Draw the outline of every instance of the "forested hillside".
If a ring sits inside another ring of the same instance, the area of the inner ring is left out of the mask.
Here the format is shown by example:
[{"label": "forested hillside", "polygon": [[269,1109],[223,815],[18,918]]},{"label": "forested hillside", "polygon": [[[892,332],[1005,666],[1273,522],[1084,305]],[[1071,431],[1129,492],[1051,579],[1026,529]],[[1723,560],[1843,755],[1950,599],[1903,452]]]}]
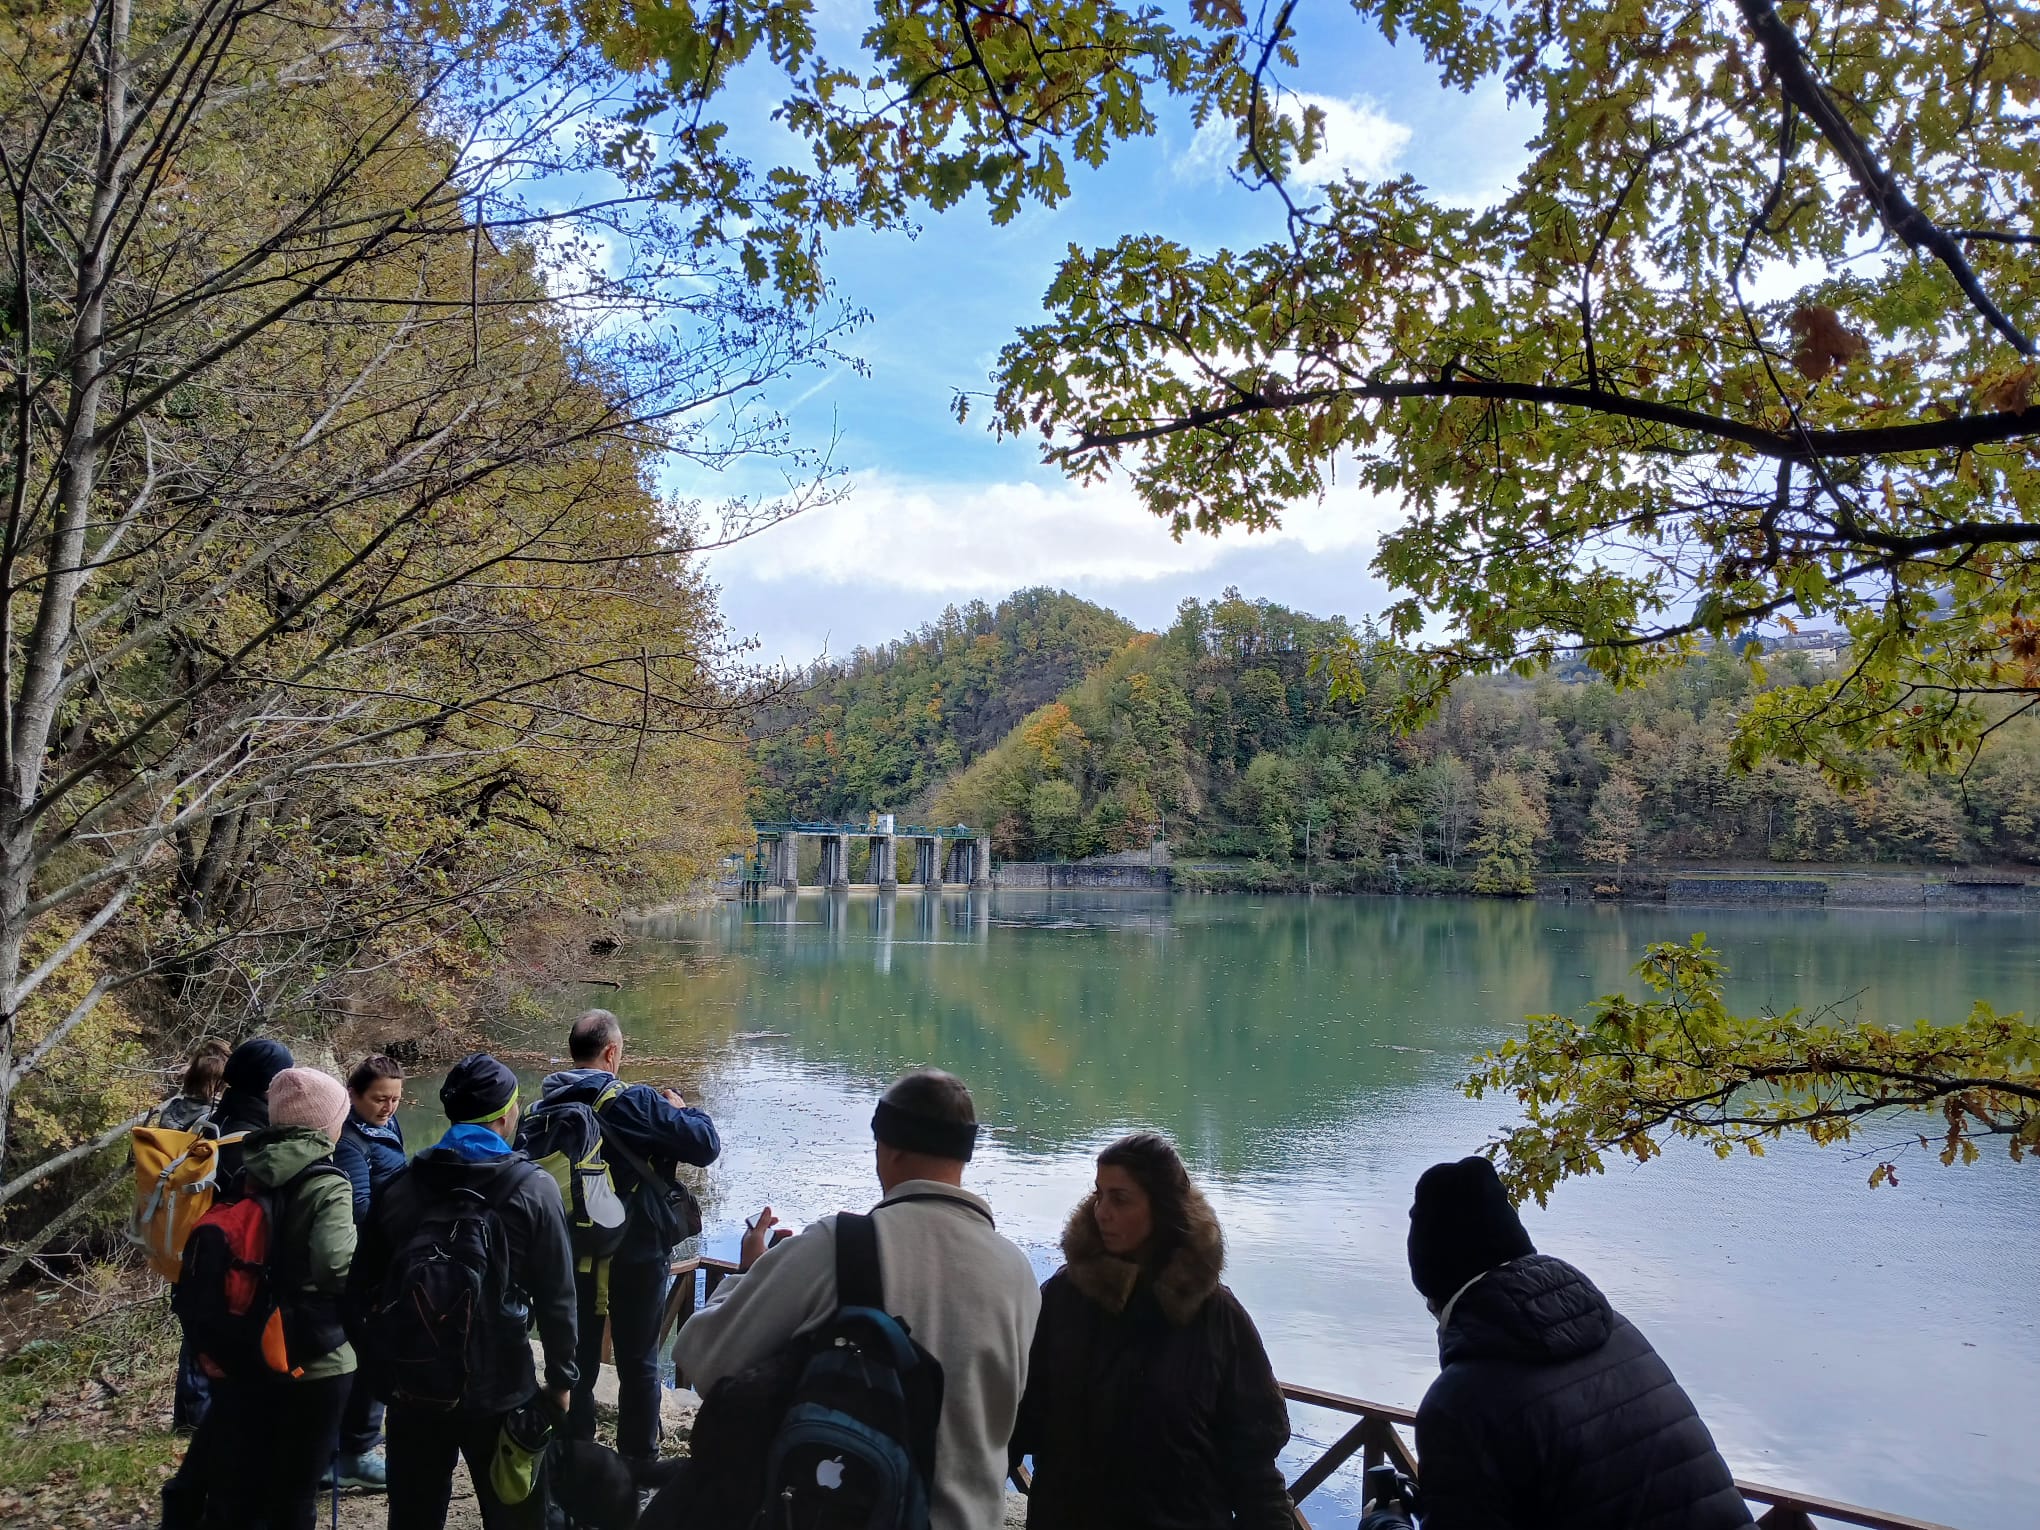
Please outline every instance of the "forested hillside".
[{"label": "forested hillside", "polygon": [[1536,681],[1467,680],[1428,727],[1403,737],[1380,722],[1391,697],[1383,682],[1358,703],[1333,702],[1309,660],[1348,628],[1228,593],[1216,602],[1188,602],[1166,633],[1137,636],[939,789],[931,808],[938,819],[987,825],[1001,857],[1075,857],[1137,847],[1165,835],[1178,855],[1248,856],[1282,869],[1309,860],[1313,881],[1341,885],[1407,884],[1515,890],[1537,866],[1602,866],[1611,874],[1635,865],[1715,860],[1968,862],[2033,860],[2040,851],[2040,732],[2022,718],[1998,732],[1964,780],[1908,773],[1892,753],[1869,758],[1865,787],[1844,794],[1808,766],[1768,763],[1747,774],[1732,766],[1729,743],[1736,713],[1767,683],[1815,678],[1805,656],[1781,654],[1757,669],[1723,649],[1633,689],[1617,690],[1581,668]]},{"label": "forested hillside", "polygon": [[1036,588],[1018,591],[992,608],[979,601],[955,608],[896,642],[814,669],[791,702],[763,713],[758,724],[757,773],[751,799],[755,816],[767,820],[860,818],[873,808],[912,812],[924,808],[935,785],[1000,742],[1022,719],[1094,670],[1134,636],[1132,624],[1098,606],[1062,592]]}]

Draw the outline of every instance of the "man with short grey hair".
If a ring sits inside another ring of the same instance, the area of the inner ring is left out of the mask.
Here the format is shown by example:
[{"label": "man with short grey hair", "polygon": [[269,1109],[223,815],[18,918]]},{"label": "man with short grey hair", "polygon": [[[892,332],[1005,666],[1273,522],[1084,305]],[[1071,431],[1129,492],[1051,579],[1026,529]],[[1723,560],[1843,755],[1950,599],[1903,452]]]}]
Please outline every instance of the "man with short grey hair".
[{"label": "man with short grey hair", "polygon": [[[885,1305],[942,1366],[943,1396],[931,1498],[931,1530],[994,1530],[1001,1524],[1007,1448],[1026,1380],[1026,1365],[1040,1303],[1038,1284],[1026,1255],[996,1230],[990,1206],[960,1183],[979,1131],[969,1090],[952,1075],[928,1068],[903,1076],[885,1092],[874,1112],[875,1166],[884,1195],[872,1210]],[[798,1334],[827,1322],[838,1309],[835,1215],[821,1217],[796,1236],[768,1248],[776,1220],[769,1205],[750,1223],[740,1248],[743,1274],[724,1278],[711,1303],[682,1327],[676,1348],[683,1375],[704,1396],[720,1379],[755,1366]]]},{"label": "man with short grey hair", "polygon": [[[609,1324],[610,1358],[618,1377],[617,1450],[642,1474],[657,1457],[660,1423],[657,1346],[673,1247],[693,1230],[679,1226],[669,1190],[677,1163],[708,1166],[720,1155],[720,1141],[712,1119],[672,1089],[619,1081],[625,1038],[615,1014],[593,1008],[576,1019],[568,1035],[573,1068],[551,1074],[543,1081],[539,1109],[567,1102],[585,1103],[599,1123],[612,1180],[628,1208],[623,1239],[612,1258],[577,1260],[576,1279],[580,1344],[579,1379],[568,1415],[568,1437],[587,1441],[595,1436],[594,1388],[602,1357],[604,1316]],[[652,1171],[648,1182],[639,1167]]]}]

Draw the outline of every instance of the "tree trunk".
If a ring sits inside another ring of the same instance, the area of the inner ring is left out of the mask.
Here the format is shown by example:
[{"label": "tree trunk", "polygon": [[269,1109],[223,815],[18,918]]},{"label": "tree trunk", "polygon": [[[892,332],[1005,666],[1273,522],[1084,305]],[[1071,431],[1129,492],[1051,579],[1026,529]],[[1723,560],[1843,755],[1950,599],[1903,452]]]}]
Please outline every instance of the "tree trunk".
[{"label": "tree trunk", "polygon": [[[6,984],[7,1004],[0,1021],[0,1163],[5,1163],[18,1043],[16,1017],[27,996],[16,989],[24,970],[25,917],[36,867],[35,812],[72,638],[76,601],[85,582],[86,539],[103,447],[97,428],[107,381],[103,364],[109,278],[106,262],[109,238],[126,189],[133,146],[128,142],[129,0],[107,0],[99,73],[102,105],[92,201],[78,251],[63,447],[52,524],[46,541],[43,586],[33,625],[23,644],[25,659],[9,725],[7,779],[0,783],[0,980]],[[15,471],[26,475],[30,462],[17,461]]]}]

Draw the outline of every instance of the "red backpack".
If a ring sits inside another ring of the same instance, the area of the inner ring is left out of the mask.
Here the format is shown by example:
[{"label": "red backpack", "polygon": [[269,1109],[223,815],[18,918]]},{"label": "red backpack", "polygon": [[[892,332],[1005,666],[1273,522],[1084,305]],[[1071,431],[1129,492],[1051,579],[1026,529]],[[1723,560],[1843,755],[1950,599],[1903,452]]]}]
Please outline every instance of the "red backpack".
[{"label": "red backpack", "polygon": [[305,1359],[334,1350],[346,1337],[335,1298],[306,1298],[296,1291],[287,1266],[302,1253],[280,1247],[281,1218],[291,1195],[310,1178],[323,1174],[345,1177],[329,1160],[315,1163],[281,1187],[271,1189],[248,1185],[236,1199],[216,1202],[192,1228],[183,1250],[180,1275],[172,1294],[172,1307],[206,1370],[214,1376],[299,1375]]}]

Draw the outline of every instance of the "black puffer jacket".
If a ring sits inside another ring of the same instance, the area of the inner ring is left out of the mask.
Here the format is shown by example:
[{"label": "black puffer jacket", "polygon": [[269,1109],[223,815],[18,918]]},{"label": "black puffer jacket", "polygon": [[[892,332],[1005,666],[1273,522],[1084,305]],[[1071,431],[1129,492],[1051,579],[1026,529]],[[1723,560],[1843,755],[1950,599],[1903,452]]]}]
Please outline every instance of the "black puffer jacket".
[{"label": "black puffer jacket", "polygon": [[[269,1127],[267,1096],[229,1088],[213,1111],[210,1124],[219,1138],[248,1137]],[[239,1193],[243,1178],[245,1141],[227,1143],[219,1149],[217,1175],[220,1195],[225,1196]]]},{"label": "black puffer jacket", "polygon": [[1222,1232],[1206,1201],[1193,1189],[1189,1206],[1192,1238],[1153,1273],[1104,1252],[1087,1197],[1072,1216],[1062,1237],[1066,1266],[1046,1281],[1012,1453],[1035,1457],[1027,1523],[1031,1530],[1288,1530],[1295,1525],[1276,1457],[1289,1434],[1285,1403],[1253,1321],[1219,1279],[1223,1263]]},{"label": "black puffer jacket", "polygon": [[1462,1291],[1446,1310],[1439,1343],[1443,1370],[1420,1404],[1416,1429],[1426,1530],[1731,1530],[1752,1522],[1728,1469],[1688,1397],[1647,1341],[1578,1270],[1558,1259],[1533,1254],[1499,1266]]}]

